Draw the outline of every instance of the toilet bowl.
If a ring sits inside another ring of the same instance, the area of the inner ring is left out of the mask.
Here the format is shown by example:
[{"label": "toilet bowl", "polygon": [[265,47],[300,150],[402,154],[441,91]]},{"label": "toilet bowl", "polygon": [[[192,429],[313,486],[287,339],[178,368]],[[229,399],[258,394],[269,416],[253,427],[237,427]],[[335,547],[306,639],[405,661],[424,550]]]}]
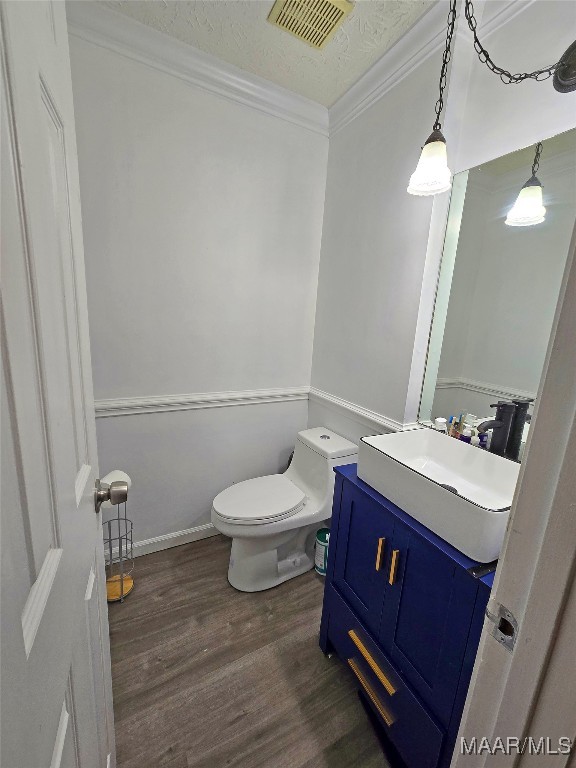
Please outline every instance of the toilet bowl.
[{"label": "toilet bowl", "polygon": [[233,539],[228,574],[229,584],[241,591],[252,592],[268,589],[310,570],[314,564],[314,544],[316,531],[331,517],[334,480],[334,467],[355,462],[358,446],[333,432],[323,428],[313,428],[298,433],[292,461],[285,473],[254,478],[234,485],[221,492],[214,500],[211,515],[212,523],[217,530]]}]

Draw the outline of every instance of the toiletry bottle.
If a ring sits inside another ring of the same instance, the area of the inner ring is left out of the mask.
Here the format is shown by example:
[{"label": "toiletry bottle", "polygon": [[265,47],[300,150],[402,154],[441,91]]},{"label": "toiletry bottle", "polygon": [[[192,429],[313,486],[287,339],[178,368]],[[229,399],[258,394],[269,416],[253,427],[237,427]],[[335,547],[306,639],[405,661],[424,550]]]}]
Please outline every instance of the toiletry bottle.
[{"label": "toiletry bottle", "polygon": [[465,428],[459,438],[462,441],[467,443],[471,443],[472,435],[472,430],[468,428]]},{"label": "toiletry bottle", "polygon": [[434,422],[434,428],[435,430],[444,434],[447,434],[447,420],[442,417],[437,417]]},{"label": "toiletry bottle", "polygon": [[488,433],[484,432],[485,433],[480,433],[478,434],[479,442],[479,447],[485,450],[487,450],[488,446]]},{"label": "toiletry bottle", "polygon": [[460,414],[459,418],[454,420],[451,433],[451,436],[459,440],[461,434],[463,421],[463,414]]}]

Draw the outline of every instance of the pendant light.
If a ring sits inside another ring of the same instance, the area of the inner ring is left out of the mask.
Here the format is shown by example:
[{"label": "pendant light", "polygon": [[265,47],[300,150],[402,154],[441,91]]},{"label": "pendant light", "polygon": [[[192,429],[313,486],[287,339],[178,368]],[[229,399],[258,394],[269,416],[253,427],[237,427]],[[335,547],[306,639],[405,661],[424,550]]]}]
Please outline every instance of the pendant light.
[{"label": "pendant light", "polygon": [[[440,94],[435,108],[436,116],[432,132],[425,143],[416,170],[411,176],[407,191],[414,195],[433,195],[447,191],[451,186],[451,174],[447,162],[446,142],[441,130],[440,116],[444,105],[443,96],[447,80],[447,71],[451,56],[451,45],[456,19],[456,0],[450,0],[450,9],[448,17],[446,43],[443,58],[439,84]],[[576,90],[576,41],[566,50],[558,62],[534,71],[514,74],[497,65],[479,40],[477,32],[477,25],[472,0],[463,0],[464,16],[474,40],[474,47],[480,61],[499,77],[504,84],[515,84],[531,79],[539,82],[553,77],[554,88],[559,92],[565,93]],[[539,216],[532,215],[522,217],[528,220],[524,223],[520,223],[520,216],[511,216],[516,206],[511,211],[505,223],[518,226],[534,224],[543,221],[545,210],[542,205],[542,188],[535,176],[524,187],[516,201],[520,211],[540,211]]]},{"label": "pendant light", "polygon": [[436,119],[433,126],[433,130],[424,145],[416,169],[412,175],[407,189],[408,193],[420,196],[427,196],[441,193],[450,189],[452,175],[448,167],[446,141],[441,131],[440,116],[444,105],[443,96],[447,80],[447,71],[451,56],[451,45],[456,17],[456,0],[451,0],[448,18],[446,42],[443,58],[439,84],[439,97],[435,105]]},{"label": "pendant light", "polygon": [[530,226],[542,223],[545,219],[546,208],[543,206],[542,191],[542,185],[536,175],[542,150],[542,142],[539,142],[536,147],[536,151],[534,161],[532,167],[532,176],[523,186],[519,193],[515,203],[508,213],[505,223],[511,226]]}]

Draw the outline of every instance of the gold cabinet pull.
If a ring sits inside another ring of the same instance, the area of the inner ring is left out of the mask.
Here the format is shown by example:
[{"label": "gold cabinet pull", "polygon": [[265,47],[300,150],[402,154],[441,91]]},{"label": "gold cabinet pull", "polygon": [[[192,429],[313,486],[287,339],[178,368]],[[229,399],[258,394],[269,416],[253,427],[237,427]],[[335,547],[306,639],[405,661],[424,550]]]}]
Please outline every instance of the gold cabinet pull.
[{"label": "gold cabinet pull", "polygon": [[362,686],[364,690],[379,713],[386,725],[389,727],[395,722],[394,717],[388,712],[385,709],[379,700],[374,690],[358,666],[355,660],[349,657],[348,663],[354,673]]},{"label": "gold cabinet pull", "polygon": [[376,557],[375,568],[378,572],[381,568],[382,562],[382,558],[384,550],[385,538],[382,537],[378,539],[378,544]]},{"label": "gold cabinet pull", "polygon": [[348,634],[366,661],[389,695],[391,696],[396,693],[396,689],[380,668],[368,650],[359,637],[355,630],[349,630]]},{"label": "gold cabinet pull", "polygon": [[400,550],[394,549],[392,553],[390,570],[389,575],[389,584],[392,585],[395,583],[396,577],[399,558]]}]

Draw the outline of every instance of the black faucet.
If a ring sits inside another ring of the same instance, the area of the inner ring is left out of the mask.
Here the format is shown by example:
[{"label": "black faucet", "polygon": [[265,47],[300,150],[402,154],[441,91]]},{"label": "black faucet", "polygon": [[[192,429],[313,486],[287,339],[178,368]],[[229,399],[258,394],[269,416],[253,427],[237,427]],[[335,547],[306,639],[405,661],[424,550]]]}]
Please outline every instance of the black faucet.
[{"label": "black faucet", "polygon": [[489,451],[501,456],[505,456],[507,445],[516,408],[514,402],[498,401],[498,403],[490,406],[496,408],[495,419],[482,422],[477,428],[478,433],[484,433],[491,429],[492,431],[492,437]]},{"label": "black faucet", "polygon": [[534,399],[518,399],[512,401],[515,406],[515,409],[507,444],[505,454],[506,457],[514,461],[519,461],[519,457],[525,423],[530,420],[530,414],[528,414],[528,408]]}]

